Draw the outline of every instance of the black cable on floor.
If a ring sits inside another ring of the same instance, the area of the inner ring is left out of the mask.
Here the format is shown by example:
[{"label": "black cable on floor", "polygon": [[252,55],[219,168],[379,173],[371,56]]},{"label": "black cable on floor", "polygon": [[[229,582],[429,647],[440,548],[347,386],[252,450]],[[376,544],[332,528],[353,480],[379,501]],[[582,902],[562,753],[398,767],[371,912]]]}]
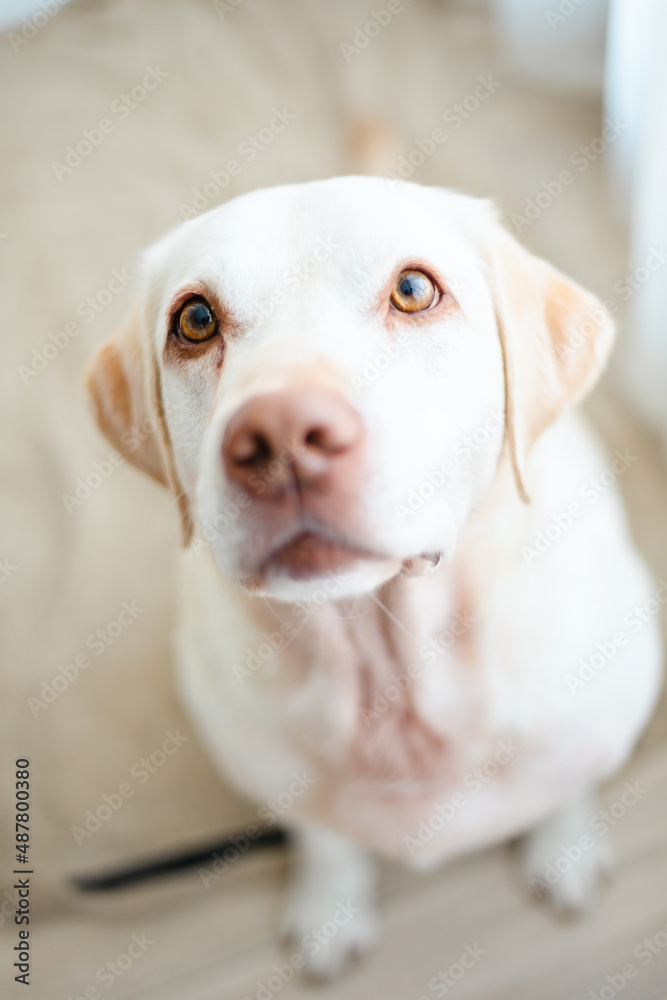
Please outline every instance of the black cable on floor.
[{"label": "black cable on floor", "polygon": [[[252,839],[245,834],[232,835],[207,847],[164,857],[160,859],[141,861],[127,867],[95,875],[73,876],[72,881],[78,889],[85,892],[114,890],[200,865],[211,864],[224,857],[225,851],[236,850],[236,857],[255,850],[285,845],[288,836],[284,830],[276,829],[263,831],[259,836]],[[244,847],[239,847],[239,841],[244,841]]]}]

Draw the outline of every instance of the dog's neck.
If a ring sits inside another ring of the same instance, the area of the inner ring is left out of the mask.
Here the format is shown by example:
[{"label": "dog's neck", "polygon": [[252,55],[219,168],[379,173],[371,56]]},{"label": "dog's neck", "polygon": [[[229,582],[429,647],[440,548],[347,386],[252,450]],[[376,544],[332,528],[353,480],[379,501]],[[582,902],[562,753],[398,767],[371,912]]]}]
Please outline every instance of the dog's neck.
[{"label": "dog's neck", "polygon": [[289,604],[239,593],[228,594],[251,625],[259,646],[270,636],[275,650],[271,666],[263,667],[247,682],[269,687],[288,703],[294,738],[308,752],[345,760],[347,768],[367,780],[391,783],[428,781],[434,771],[442,772],[443,761],[464,732],[468,741],[485,728],[486,712],[476,693],[483,689],[479,672],[487,669],[477,647],[484,606],[493,606],[492,589],[502,584],[501,572],[507,569],[506,549],[516,547],[516,528],[522,513],[515,494],[506,485],[499,491],[494,488],[483,507],[473,513],[461,534],[457,554],[451,563],[419,578],[400,574],[369,594],[342,600],[308,604]]}]

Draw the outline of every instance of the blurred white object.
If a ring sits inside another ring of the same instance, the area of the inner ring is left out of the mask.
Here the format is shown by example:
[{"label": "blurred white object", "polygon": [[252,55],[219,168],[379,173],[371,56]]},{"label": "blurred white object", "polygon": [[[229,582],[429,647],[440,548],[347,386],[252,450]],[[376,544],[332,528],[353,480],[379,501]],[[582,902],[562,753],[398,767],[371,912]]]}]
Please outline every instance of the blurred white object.
[{"label": "blurred white object", "polygon": [[626,124],[617,142],[609,145],[608,162],[616,193],[615,205],[625,217],[631,230],[628,272],[623,282],[627,292],[626,334],[620,343],[615,362],[616,377],[638,410],[667,437],[667,172],[667,3],[663,0],[491,0],[498,33],[512,67],[523,76],[554,88],[593,92],[604,91],[605,116]]},{"label": "blurred white object", "polygon": [[27,28],[28,35],[34,30],[40,28],[64,6],[70,0],[3,0],[0,4],[0,32],[18,32],[25,28],[25,21],[30,22]]},{"label": "blurred white object", "polygon": [[663,0],[611,0],[605,100],[608,113],[622,118],[630,126],[613,150],[612,165],[621,199],[629,208],[631,241],[629,270],[634,273],[634,290],[629,302],[627,333],[621,344],[616,370],[622,385],[640,412],[667,437],[667,192],[665,182],[667,171],[667,8]]},{"label": "blurred white object", "polygon": [[520,74],[549,86],[573,90],[599,92],[603,87],[606,21],[608,0],[494,0],[493,9],[499,35],[513,66]]}]

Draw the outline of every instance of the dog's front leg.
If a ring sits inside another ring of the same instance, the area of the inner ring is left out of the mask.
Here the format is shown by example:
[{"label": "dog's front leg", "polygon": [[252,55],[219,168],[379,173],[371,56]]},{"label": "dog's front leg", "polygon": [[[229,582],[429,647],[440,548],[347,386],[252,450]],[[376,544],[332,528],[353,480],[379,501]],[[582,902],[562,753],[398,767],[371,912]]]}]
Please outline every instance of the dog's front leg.
[{"label": "dog's front leg", "polygon": [[561,914],[575,913],[586,908],[591,903],[599,880],[610,872],[612,865],[612,852],[608,841],[596,836],[591,822],[597,811],[595,794],[578,795],[542,822],[523,838],[522,850],[525,875],[535,895],[549,903]]},{"label": "dog's front leg", "polygon": [[378,923],[375,899],[376,875],[375,862],[368,853],[352,841],[323,827],[312,825],[300,825],[291,830],[293,860],[287,902],[282,923],[283,933],[302,957],[305,971],[318,978],[331,978],[352,958],[368,949],[377,937]]}]

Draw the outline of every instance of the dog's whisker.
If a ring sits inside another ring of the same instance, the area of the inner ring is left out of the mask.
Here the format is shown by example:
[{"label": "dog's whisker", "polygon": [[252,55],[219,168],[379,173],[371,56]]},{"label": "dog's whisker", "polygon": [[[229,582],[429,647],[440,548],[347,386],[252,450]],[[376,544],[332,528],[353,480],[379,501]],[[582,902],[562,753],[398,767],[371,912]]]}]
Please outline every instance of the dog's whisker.
[{"label": "dog's whisker", "polygon": [[418,640],[411,631],[401,622],[397,618],[375,594],[370,593],[369,596],[382,610],[397,627],[417,643]]}]

